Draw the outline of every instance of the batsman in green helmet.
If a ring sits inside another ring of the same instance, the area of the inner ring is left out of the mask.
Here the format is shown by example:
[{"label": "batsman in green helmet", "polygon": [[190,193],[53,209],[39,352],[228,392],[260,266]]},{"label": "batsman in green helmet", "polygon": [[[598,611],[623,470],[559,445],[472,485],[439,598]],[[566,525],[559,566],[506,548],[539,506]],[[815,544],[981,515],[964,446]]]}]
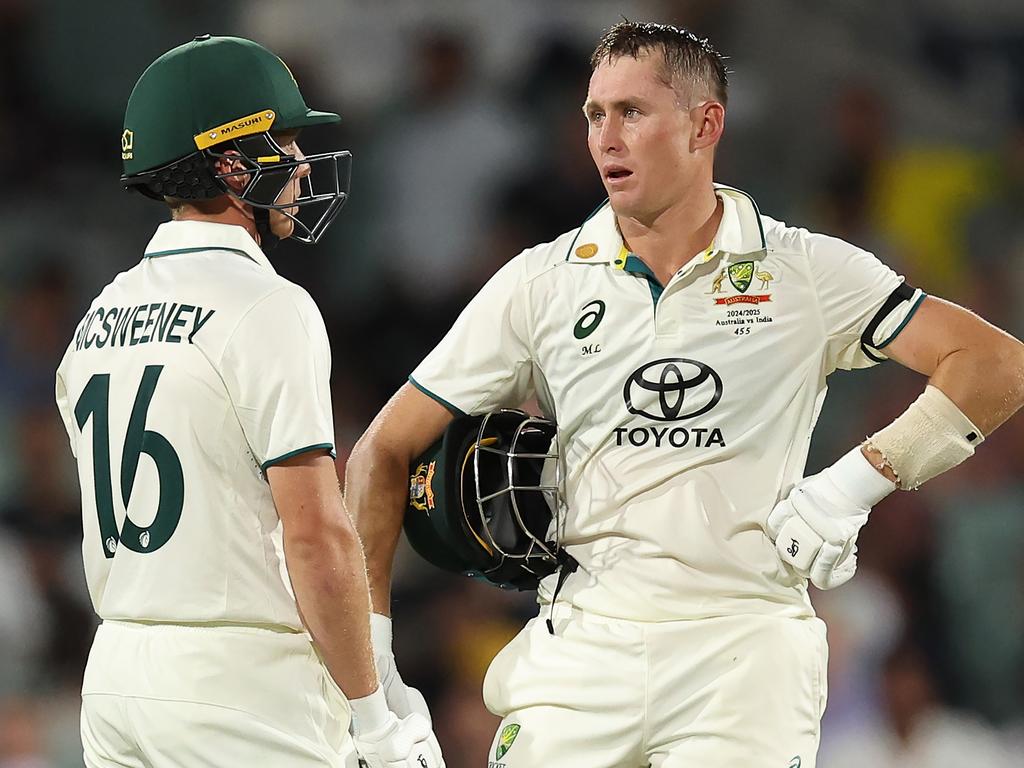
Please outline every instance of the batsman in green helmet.
[{"label": "batsman in green helmet", "polygon": [[[243,225],[266,250],[280,239],[291,238],[304,243],[317,243],[348,197],[351,153],[340,151],[304,156],[295,140],[303,127],[340,122],[337,114],[308,109],[290,69],[272,52],[253,42],[239,38],[204,35],[159,57],[142,75],[129,98],[121,141],[124,184],[148,196],[168,203],[176,215],[231,213],[232,223]],[[314,171],[321,188],[313,188]]]},{"label": "batsman in green helmet", "polygon": [[[339,121],[338,115],[308,108],[288,67],[273,53],[249,40],[203,35],[162,55],[143,73],[130,96],[120,141],[124,185],[169,205],[172,219],[160,226],[136,262],[102,290],[79,322],[56,375],[56,398],[77,463],[82,493],[85,571],[93,605],[101,620],[84,676],[81,731],[87,767],[330,766],[337,768],[440,768],[444,765],[422,696],[393,676],[382,682],[372,656],[365,560],[339,490],[335,466],[328,337],[320,311],[306,291],[277,274],[266,253],[282,237],[315,244],[347,198],[350,155],[343,150],[305,157],[296,141],[302,128]],[[384,686],[406,692],[404,709],[389,705]]]}]

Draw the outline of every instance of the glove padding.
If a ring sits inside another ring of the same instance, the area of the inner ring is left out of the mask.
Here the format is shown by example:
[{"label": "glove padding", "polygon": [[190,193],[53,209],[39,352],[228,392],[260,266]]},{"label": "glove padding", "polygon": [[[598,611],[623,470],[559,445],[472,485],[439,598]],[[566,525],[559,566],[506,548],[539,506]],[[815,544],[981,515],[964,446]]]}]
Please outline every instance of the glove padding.
[{"label": "glove padding", "polygon": [[367,768],[446,768],[440,748],[427,720],[415,712],[401,719],[390,713],[383,723],[370,732],[355,731],[356,748]]},{"label": "glove padding", "polygon": [[782,560],[820,589],[826,590],[842,585],[853,577],[857,568],[856,540],[861,527],[866,523],[872,506],[894,490],[897,486],[871,466],[858,447],[818,474],[803,479],[793,488],[789,495],[774,507],[767,520],[767,532]]},{"label": "glove padding", "polygon": [[392,618],[373,612],[370,617],[371,638],[378,675],[389,709],[400,719],[412,714],[418,714],[425,718],[429,726],[432,722],[429,710],[424,698],[419,690],[405,684],[398,671],[392,648]]}]

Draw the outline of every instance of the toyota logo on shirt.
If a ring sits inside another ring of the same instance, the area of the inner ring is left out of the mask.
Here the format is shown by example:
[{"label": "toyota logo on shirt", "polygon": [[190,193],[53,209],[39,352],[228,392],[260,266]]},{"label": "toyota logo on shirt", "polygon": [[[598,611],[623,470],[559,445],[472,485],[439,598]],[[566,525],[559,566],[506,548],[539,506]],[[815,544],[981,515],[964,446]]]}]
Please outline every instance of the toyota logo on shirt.
[{"label": "toyota logo on shirt", "polygon": [[722,378],[711,367],[699,361],[683,358],[663,358],[646,364],[632,373],[625,382],[623,396],[627,410],[631,413],[658,421],[680,421],[694,418],[712,410],[721,399],[723,390]]}]

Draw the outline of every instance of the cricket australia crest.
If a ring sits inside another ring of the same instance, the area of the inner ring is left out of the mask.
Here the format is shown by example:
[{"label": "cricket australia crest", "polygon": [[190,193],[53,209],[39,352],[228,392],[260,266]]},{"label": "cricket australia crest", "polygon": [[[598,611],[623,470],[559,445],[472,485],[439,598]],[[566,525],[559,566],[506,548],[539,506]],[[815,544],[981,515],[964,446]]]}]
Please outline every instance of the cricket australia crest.
[{"label": "cricket australia crest", "polygon": [[729,280],[739,293],[745,293],[750,285],[754,272],[754,261],[745,261],[730,265],[727,269],[727,273]]},{"label": "cricket australia crest", "polygon": [[519,724],[513,724],[505,727],[501,732],[495,752],[495,759],[500,760],[509,750],[512,746],[521,728]]},{"label": "cricket australia crest", "polygon": [[434,509],[435,503],[432,481],[437,463],[433,461],[428,464],[419,464],[410,479],[409,497],[411,506],[418,510],[425,512]]},{"label": "cricket australia crest", "polygon": [[771,301],[771,293],[747,293],[752,284],[758,282],[758,290],[765,291],[777,277],[763,266],[752,260],[748,260],[724,266],[719,272],[714,279],[709,293],[714,294],[726,293],[725,281],[726,277],[734,290],[738,291],[736,295],[717,297],[713,300],[716,305],[755,304]]}]

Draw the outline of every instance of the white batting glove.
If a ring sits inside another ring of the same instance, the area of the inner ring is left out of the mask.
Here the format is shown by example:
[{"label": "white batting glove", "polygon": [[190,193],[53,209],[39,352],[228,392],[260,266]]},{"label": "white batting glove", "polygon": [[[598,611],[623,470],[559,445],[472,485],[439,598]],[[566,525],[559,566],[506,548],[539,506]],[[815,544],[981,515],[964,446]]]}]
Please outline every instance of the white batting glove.
[{"label": "white batting glove", "polygon": [[782,560],[820,589],[827,590],[839,586],[852,578],[857,566],[856,539],[873,506],[895,490],[897,486],[874,468],[857,447],[820,473],[803,479],[792,490],[789,495],[774,507],[767,520],[767,532]]},{"label": "white batting glove", "polygon": [[371,613],[370,620],[371,638],[379,679],[390,710],[401,719],[410,714],[419,714],[430,724],[432,720],[425,699],[419,690],[406,685],[399,674],[392,648],[392,619],[379,613]]},{"label": "white batting glove", "polygon": [[382,688],[378,687],[373,693],[364,698],[350,700],[353,715],[352,726],[357,751],[367,768],[445,768],[440,748],[427,720],[415,712],[400,719],[389,709]]}]

